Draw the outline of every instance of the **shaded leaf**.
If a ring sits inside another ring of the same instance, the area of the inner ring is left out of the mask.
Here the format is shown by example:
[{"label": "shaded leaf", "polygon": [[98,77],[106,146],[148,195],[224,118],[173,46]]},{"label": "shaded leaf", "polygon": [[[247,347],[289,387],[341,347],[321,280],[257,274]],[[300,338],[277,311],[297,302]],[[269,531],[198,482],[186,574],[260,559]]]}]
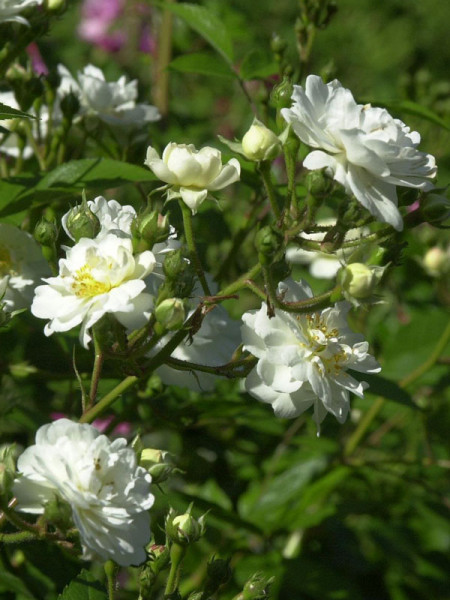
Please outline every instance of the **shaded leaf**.
[{"label": "shaded leaf", "polygon": [[271,75],[278,73],[278,67],[272,56],[260,49],[252,49],[244,58],[240,66],[240,74],[243,80],[256,79],[260,78],[263,79]]},{"label": "shaded leaf", "polygon": [[107,600],[107,595],[104,586],[99,582],[96,579],[91,573],[83,569],[80,574],[74,579],[70,583],[59,596],[57,600]]},{"label": "shaded leaf", "polygon": [[33,599],[34,597],[32,593],[28,589],[25,584],[20,578],[16,576],[11,573],[4,571],[0,571],[0,592],[13,592],[24,597]]},{"label": "shaded leaf", "polygon": [[187,3],[178,4],[172,3],[162,3],[164,9],[168,10],[182,19],[193,29],[199,33],[229,64],[233,59],[233,51],[231,39],[223,23],[215,14],[205,7]]},{"label": "shaded leaf", "polygon": [[17,109],[8,106],[0,102],[0,119],[26,118],[36,119],[36,117]]},{"label": "shaded leaf", "polygon": [[170,69],[182,72],[191,73],[196,73],[206,75],[233,78],[237,76],[229,66],[230,65],[214,55],[206,53],[193,53],[191,54],[183,55],[176,58],[168,65]]},{"label": "shaded leaf", "polygon": [[74,160],[61,165],[43,177],[36,187],[37,190],[51,188],[56,184],[72,186],[107,185],[111,187],[122,183],[144,181],[153,181],[157,179],[150,170],[128,163],[112,159],[102,158],[90,158],[84,159]]},{"label": "shaded leaf", "polygon": [[419,408],[413,401],[409,393],[394,382],[381,376],[351,371],[352,377],[359,381],[364,381],[368,383],[370,393],[381,396],[386,399],[408,406],[417,410],[419,410]]}]

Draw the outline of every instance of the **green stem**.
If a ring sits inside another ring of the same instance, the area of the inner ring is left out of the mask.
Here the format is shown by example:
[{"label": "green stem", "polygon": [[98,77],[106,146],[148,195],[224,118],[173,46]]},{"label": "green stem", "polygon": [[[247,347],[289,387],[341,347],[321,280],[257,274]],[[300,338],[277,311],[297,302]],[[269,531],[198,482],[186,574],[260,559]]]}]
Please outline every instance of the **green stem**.
[{"label": "green stem", "polygon": [[287,198],[286,211],[289,211],[290,207],[296,201],[295,180],[296,162],[293,156],[290,148],[285,146],[284,151],[287,178],[288,182],[287,193]]},{"label": "green stem", "polygon": [[[356,429],[350,437],[345,446],[344,451],[344,456],[348,457],[354,453],[371,424],[382,408],[385,402],[384,398],[378,396],[368,411],[359,423]],[[450,322],[443,333],[429,358],[421,365],[415,369],[408,375],[399,382],[399,386],[403,388],[408,386],[415,381],[432,368],[445,348],[450,338]]]},{"label": "green stem", "polygon": [[118,397],[138,380],[138,376],[128,376],[112,390],[107,394],[95,405],[90,408],[85,412],[83,414],[79,420],[80,423],[91,423],[105,411]]},{"label": "green stem", "polygon": [[23,127],[26,133],[28,142],[32,148],[35,155],[38,161],[40,169],[45,172],[46,168],[46,163],[44,158],[37,144],[35,139],[30,125],[28,121],[24,119],[23,123]]},{"label": "green stem", "polygon": [[104,360],[104,356],[95,326],[94,325],[93,332],[94,348],[95,354],[94,363],[91,380],[91,384],[90,388],[88,410],[92,407],[95,401],[97,394],[100,377]]},{"label": "green stem", "polygon": [[272,209],[277,220],[279,220],[281,216],[281,212],[275,192],[271,176],[271,163],[268,161],[261,161],[259,164],[259,171],[262,177],[266,193],[270,202]]},{"label": "green stem", "polygon": [[194,265],[195,270],[204,291],[205,295],[210,296],[211,294],[201,263],[196,246],[192,226],[192,216],[190,208],[180,199],[180,205],[182,213],[185,236],[191,259]]},{"label": "green stem", "polygon": [[258,276],[262,268],[259,263],[254,265],[250,270],[234,282],[226,287],[217,294],[217,296],[226,296],[231,295],[243,288],[249,287],[248,283]]},{"label": "green stem", "polygon": [[22,531],[15,533],[0,533],[0,542],[7,543],[19,543],[36,540],[37,534],[30,531]]},{"label": "green stem", "polygon": [[282,302],[278,297],[274,282],[269,268],[263,266],[264,276],[269,298],[274,307],[278,308],[287,312],[298,313],[309,313],[328,307],[331,303],[331,297],[339,290],[339,286],[336,287],[324,293],[302,301],[294,302]]},{"label": "green stem", "polygon": [[[98,403],[87,410],[83,414],[79,420],[80,423],[91,423],[98,417],[126,390],[137,382],[139,377],[132,375],[127,377],[112,390],[101,399]],[[201,308],[199,307],[186,322],[184,327],[173,336],[166,345],[162,348],[160,352],[154,356],[146,372],[147,375],[151,374],[158,367],[165,362],[166,358],[170,356],[179,343],[183,340],[187,333],[190,325],[197,316]]]},{"label": "green stem", "polygon": [[117,565],[111,560],[109,560],[104,563],[104,570],[106,575],[107,585],[108,600],[114,600],[115,584],[116,575],[117,571]]},{"label": "green stem", "polygon": [[171,565],[169,574],[166,585],[165,592],[165,596],[168,596],[176,591],[179,582],[181,570],[181,565],[187,548],[175,542],[171,545],[170,553]]}]

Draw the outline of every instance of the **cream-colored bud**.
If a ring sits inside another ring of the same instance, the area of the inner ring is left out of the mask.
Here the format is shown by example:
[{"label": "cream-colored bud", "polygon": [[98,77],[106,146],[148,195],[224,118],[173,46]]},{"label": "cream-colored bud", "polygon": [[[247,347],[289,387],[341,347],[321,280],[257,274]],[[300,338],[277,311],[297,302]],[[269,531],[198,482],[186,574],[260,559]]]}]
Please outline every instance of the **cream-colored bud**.
[{"label": "cream-colored bud", "polygon": [[261,122],[255,119],[251,127],[242,138],[242,149],[243,153],[248,160],[259,161],[272,160],[277,157],[281,150],[281,142],[274,132],[269,129]]},{"label": "cream-colored bud", "polygon": [[339,271],[338,279],[343,288],[344,292],[350,296],[357,299],[362,299],[367,298],[373,294],[374,290],[380,279],[384,270],[382,267],[370,267],[362,263],[351,263]]},{"label": "cream-colored bud", "polygon": [[431,276],[435,277],[439,276],[445,272],[445,271],[450,269],[450,252],[446,252],[446,251],[439,247],[433,247],[427,251],[423,259],[423,266],[427,273]]}]

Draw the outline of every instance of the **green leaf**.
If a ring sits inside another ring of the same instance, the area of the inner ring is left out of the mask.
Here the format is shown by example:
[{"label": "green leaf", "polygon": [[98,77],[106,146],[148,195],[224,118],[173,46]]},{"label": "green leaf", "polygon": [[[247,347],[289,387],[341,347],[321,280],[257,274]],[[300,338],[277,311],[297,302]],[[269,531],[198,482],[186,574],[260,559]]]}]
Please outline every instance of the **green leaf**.
[{"label": "green leaf", "polygon": [[216,56],[208,53],[193,53],[191,54],[183,55],[176,58],[168,65],[170,69],[182,72],[191,73],[196,73],[204,75],[232,78],[236,77],[235,72],[230,68],[229,64],[225,62]]},{"label": "green leaf", "polygon": [[406,100],[398,101],[392,100],[394,101],[382,102],[372,102],[371,104],[375,106],[380,106],[388,109],[394,112],[410,114],[417,117],[427,120],[445,129],[450,130],[450,123],[443,119],[431,110],[411,100]]},{"label": "green leaf", "polygon": [[80,574],[74,579],[70,583],[59,596],[57,600],[107,600],[107,594],[103,585],[99,582],[96,579],[91,573],[86,570],[82,570]]},{"label": "green leaf", "polygon": [[297,505],[301,500],[303,492],[313,478],[319,475],[326,468],[327,462],[325,457],[313,457],[294,465],[272,479],[265,486],[255,482],[239,500],[239,512],[242,518],[256,524],[265,532],[270,532],[289,523],[292,518],[293,510],[297,511]]},{"label": "green leaf", "polygon": [[53,187],[57,184],[61,186],[73,186],[77,187],[94,186],[106,186],[113,187],[129,182],[156,181],[155,175],[148,169],[116,160],[104,158],[90,158],[84,159],[74,160],[59,166],[49,173],[44,176],[36,187],[36,189],[47,189]]},{"label": "green leaf", "polygon": [[231,65],[233,58],[233,49],[231,39],[228,34],[222,21],[215,14],[205,7],[187,3],[178,4],[174,3],[164,3],[160,5],[165,9],[168,10],[185,21],[190,27],[196,31]]},{"label": "green leaf", "polygon": [[356,380],[368,382],[369,386],[368,391],[373,394],[381,396],[386,399],[419,410],[419,407],[413,402],[412,398],[408,392],[400,387],[397,383],[378,375],[367,374],[349,370],[351,374]]},{"label": "green leaf", "polygon": [[69,195],[77,194],[84,188],[113,188],[129,183],[148,181],[155,181],[156,177],[150,170],[142,167],[116,160],[104,158],[92,158],[71,161],[60,166],[48,173],[40,180],[24,177],[18,177],[0,181],[0,217],[12,215],[27,209],[32,205],[47,203],[51,200],[65,199]]},{"label": "green leaf", "polygon": [[14,108],[7,106],[0,102],[0,119],[28,118],[35,119],[37,118],[34,116]]},{"label": "green leaf", "polygon": [[7,592],[13,592],[24,597],[33,599],[34,597],[32,593],[28,589],[21,579],[11,573],[4,571],[0,571],[0,593],[6,592],[6,596],[10,596]]},{"label": "green leaf", "polygon": [[252,49],[244,58],[240,66],[240,74],[243,80],[258,79],[258,78],[263,79],[278,72],[278,67],[272,56],[266,52],[260,49]]}]

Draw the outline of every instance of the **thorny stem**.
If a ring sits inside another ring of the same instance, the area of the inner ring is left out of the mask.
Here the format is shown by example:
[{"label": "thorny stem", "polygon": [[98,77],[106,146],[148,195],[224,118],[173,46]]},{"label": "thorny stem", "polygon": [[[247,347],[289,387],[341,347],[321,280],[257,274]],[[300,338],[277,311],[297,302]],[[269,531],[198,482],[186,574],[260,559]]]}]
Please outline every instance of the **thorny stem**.
[{"label": "thorny stem", "polygon": [[197,275],[204,291],[205,295],[211,295],[210,291],[201,263],[196,246],[192,226],[192,216],[190,208],[180,199],[180,205],[182,212],[185,237],[191,258]]},{"label": "thorny stem", "polygon": [[[382,408],[385,402],[384,397],[378,397],[364,416],[359,423],[357,428],[350,437],[345,446],[344,451],[344,456],[348,457],[352,455],[358,446],[371,424]],[[435,365],[446,346],[450,338],[450,322],[447,326],[429,358],[423,363],[400,381],[399,386],[403,388],[408,386],[419,378]]]},{"label": "thorny stem", "polygon": [[[98,417],[125,391],[132,386],[138,381],[139,377],[133,375],[129,375],[112,390],[107,394],[96,404],[83,413],[79,421],[81,423],[91,423]],[[201,310],[199,306],[197,309],[186,322],[184,327],[176,333],[162,349],[153,357],[149,366],[144,373],[148,376],[157,368],[164,363],[187,334],[190,326]]]},{"label": "thorny stem", "polygon": [[313,312],[331,305],[330,299],[340,288],[338,286],[324,293],[302,301],[294,302],[284,302],[279,299],[271,273],[269,268],[263,267],[264,276],[269,299],[273,306],[287,312],[298,313],[306,313]]},{"label": "thorny stem", "polygon": [[19,531],[21,532],[9,533],[0,533],[0,542],[7,543],[19,543],[36,540],[37,534],[30,531]]}]

